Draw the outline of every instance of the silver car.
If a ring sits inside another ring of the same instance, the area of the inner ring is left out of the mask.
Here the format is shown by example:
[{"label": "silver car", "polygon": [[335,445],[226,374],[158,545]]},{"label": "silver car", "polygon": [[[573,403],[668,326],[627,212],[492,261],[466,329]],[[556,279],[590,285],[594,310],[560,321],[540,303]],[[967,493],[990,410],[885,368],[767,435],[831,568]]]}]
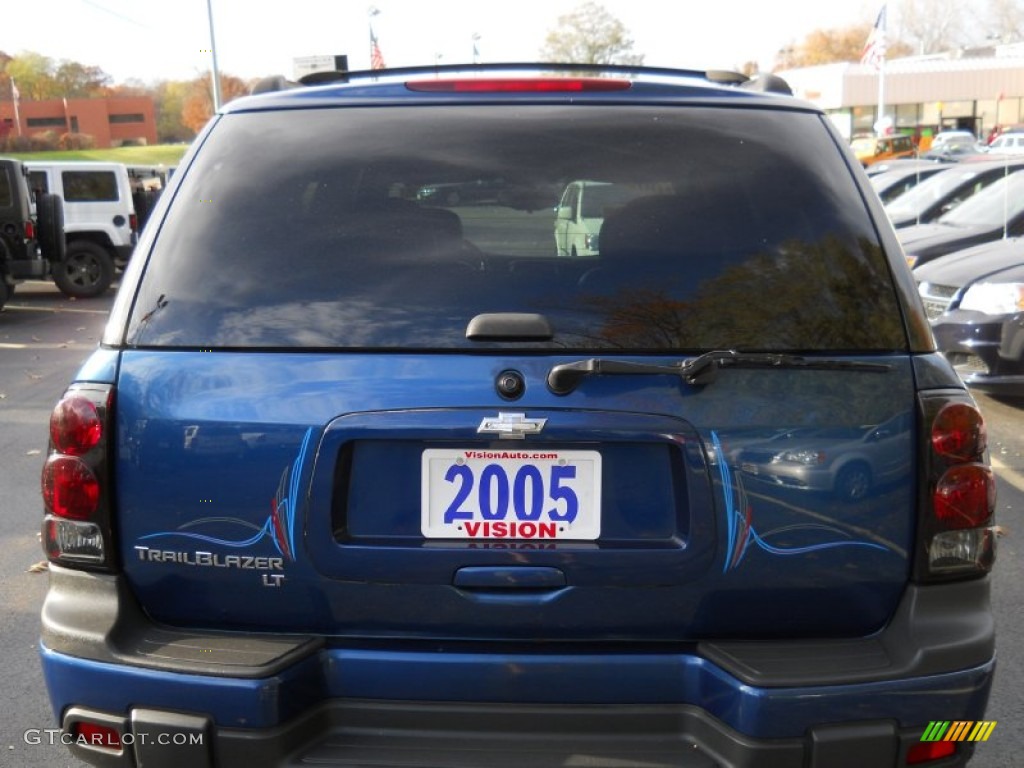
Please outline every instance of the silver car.
[{"label": "silver car", "polygon": [[794,429],[746,446],[735,453],[735,462],[739,470],[747,476],[771,483],[803,490],[833,493],[844,500],[851,501],[862,499],[889,479],[907,471],[912,459],[911,430],[911,414],[904,413],[883,423],[870,426]]}]

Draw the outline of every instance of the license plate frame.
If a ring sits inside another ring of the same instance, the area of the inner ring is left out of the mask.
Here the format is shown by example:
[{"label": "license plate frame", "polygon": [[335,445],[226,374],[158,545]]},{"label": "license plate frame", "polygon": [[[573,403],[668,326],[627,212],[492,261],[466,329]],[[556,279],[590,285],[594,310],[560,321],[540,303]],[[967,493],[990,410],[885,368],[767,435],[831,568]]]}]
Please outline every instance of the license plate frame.
[{"label": "license plate frame", "polygon": [[594,541],[601,536],[601,454],[596,450],[453,448],[424,448],[421,458],[421,533],[425,539],[583,541]]}]

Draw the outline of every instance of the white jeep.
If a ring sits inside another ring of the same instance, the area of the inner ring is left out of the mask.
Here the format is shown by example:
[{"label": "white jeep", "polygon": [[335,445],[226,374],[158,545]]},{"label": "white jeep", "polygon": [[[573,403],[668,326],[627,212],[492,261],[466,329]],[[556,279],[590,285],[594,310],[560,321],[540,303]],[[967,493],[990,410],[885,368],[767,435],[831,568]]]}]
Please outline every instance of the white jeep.
[{"label": "white jeep", "polygon": [[126,264],[136,243],[138,226],[127,168],[123,163],[71,161],[64,162],[33,161],[25,164],[29,171],[29,182],[33,190],[58,195],[64,200],[64,224],[67,246],[64,258],[51,264],[51,274],[58,288],[66,295],[81,298],[96,296],[105,292],[113,282],[116,267]]}]

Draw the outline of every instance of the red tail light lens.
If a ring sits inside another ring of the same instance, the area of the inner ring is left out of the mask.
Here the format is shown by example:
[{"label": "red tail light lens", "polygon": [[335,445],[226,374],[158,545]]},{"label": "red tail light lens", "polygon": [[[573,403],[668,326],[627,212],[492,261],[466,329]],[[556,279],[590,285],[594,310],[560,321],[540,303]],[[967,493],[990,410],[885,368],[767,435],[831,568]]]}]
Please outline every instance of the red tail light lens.
[{"label": "red tail light lens", "polygon": [[457,93],[472,92],[493,93],[497,92],[510,93],[567,92],[603,92],[628,90],[632,84],[626,80],[602,78],[483,78],[481,79],[441,79],[406,82],[407,89],[416,92],[450,92]]},{"label": "red tail light lens", "polygon": [[110,726],[85,721],[76,723],[73,729],[73,735],[76,743],[84,744],[89,746],[102,747],[120,751],[122,747],[120,735],[117,729]]},{"label": "red tail light lens", "polygon": [[95,473],[78,457],[57,454],[51,457],[44,467],[42,475],[42,493],[47,510],[58,517],[80,520],[89,519],[97,509],[100,493],[100,485]]},{"label": "red tail light lens", "polygon": [[946,529],[963,529],[974,528],[984,525],[990,518],[995,505],[995,483],[993,474],[988,467],[978,464],[965,464],[952,467],[943,474],[936,486],[933,501],[935,515]]},{"label": "red tail light lens", "polygon": [[908,751],[906,759],[906,765],[919,765],[945,759],[956,753],[956,742],[922,742],[912,746]]},{"label": "red tail light lens", "polygon": [[138,218],[136,213],[131,213],[129,219],[130,229],[133,233],[138,231]]},{"label": "red tail light lens", "polygon": [[957,461],[974,461],[981,457],[987,446],[987,435],[983,419],[979,411],[973,406],[963,403],[951,403],[943,407],[933,421],[931,439],[933,449],[940,456],[946,459]]},{"label": "red tail light lens", "polygon": [[30,220],[25,222],[24,227],[24,235],[26,239],[35,239],[36,235],[35,230],[35,224]]},{"label": "red tail light lens", "polygon": [[82,456],[98,444],[102,436],[102,425],[95,405],[85,397],[71,396],[61,400],[52,412],[50,422],[50,436],[53,446],[58,452],[73,456]]}]

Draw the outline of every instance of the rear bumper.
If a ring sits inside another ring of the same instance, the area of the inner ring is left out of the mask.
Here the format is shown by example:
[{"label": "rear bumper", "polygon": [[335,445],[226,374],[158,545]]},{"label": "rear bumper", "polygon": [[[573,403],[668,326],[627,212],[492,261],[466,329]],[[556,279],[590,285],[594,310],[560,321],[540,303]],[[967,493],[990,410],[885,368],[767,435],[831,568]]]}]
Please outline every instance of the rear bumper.
[{"label": "rear bumper", "polygon": [[41,258],[39,259],[11,260],[6,263],[8,273],[14,280],[36,279],[45,278],[49,273],[49,266],[48,262]]},{"label": "rear bumper", "polygon": [[[522,765],[619,765],[622,754],[646,766],[750,765],[791,766],[893,765],[931,720],[982,720],[994,672],[994,648],[987,579],[939,587],[911,587],[888,629],[864,641],[705,643],[676,647],[591,648],[543,645],[496,649],[449,642],[333,643],[310,637],[188,632],[152,626],[138,611],[120,579],[53,567],[43,615],[42,666],[56,717],[70,734],[75,718],[108,717],[122,733],[150,734],[163,729],[182,734],[204,734],[200,744],[133,743],[118,752],[78,743],[71,748],[93,763],[131,766],[135,749],[197,749],[195,759],[157,764],[291,766],[303,756],[323,755],[326,765],[361,765],[340,758],[365,753],[393,760],[404,749],[423,751],[429,764],[444,767]],[[564,761],[597,750],[604,762]],[[842,763],[852,753],[860,762]]]},{"label": "rear bumper", "polygon": [[[325,703],[274,729],[217,729],[209,719],[192,714],[136,709],[119,718],[83,709],[70,710],[63,723],[65,733],[73,732],[76,722],[99,720],[122,730],[122,745],[115,749],[70,742],[74,755],[95,765],[124,768],[141,765],[206,767],[243,765],[294,768],[307,765],[356,767],[421,765],[440,768],[563,768],[574,765],[595,768],[712,768],[716,766],[763,768],[874,768],[905,765],[908,751],[921,741],[923,728],[901,729],[895,721],[883,720],[817,725],[801,737],[782,739],[751,739],[722,724],[697,707],[645,706],[546,707],[539,705],[472,705],[431,702],[388,703],[354,700]],[[945,768],[967,764],[975,745],[960,742],[953,756],[940,764]]]}]

